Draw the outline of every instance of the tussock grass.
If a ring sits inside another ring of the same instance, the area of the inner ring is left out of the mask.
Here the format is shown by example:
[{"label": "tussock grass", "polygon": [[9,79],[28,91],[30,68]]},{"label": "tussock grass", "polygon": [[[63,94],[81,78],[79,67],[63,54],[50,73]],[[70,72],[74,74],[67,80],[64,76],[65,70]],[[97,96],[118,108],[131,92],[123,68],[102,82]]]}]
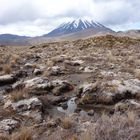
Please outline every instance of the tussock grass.
[{"label": "tussock grass", "polygon": [[3,66],[3,70],[5,74],[10,74],[12,72],[11,65],[10,64],[6,64]]},{"label": "tussock grass", "polygon": [[10,98],[11,100],[15,102],[17,102],[17,101],[25,99],[27,92],[26,90],[16,90],[12,92],[11,91]]},{"label": "tussock grass", "polygon": [[33,140],[33,132],[31,128],[25,127],[21,127],[20,131],[12,134],[11,139],[12,140]]},{"label": "tussock grass", "polygon": [[61,126],[65,129],[69,129],[73,126],[73,122],[70,117],[65,117],[65,118],[61,120]]},{"label": "tussock grass", "polygon": [[140,69],[135,69],[134,72],[136,78],[140,79]]}]

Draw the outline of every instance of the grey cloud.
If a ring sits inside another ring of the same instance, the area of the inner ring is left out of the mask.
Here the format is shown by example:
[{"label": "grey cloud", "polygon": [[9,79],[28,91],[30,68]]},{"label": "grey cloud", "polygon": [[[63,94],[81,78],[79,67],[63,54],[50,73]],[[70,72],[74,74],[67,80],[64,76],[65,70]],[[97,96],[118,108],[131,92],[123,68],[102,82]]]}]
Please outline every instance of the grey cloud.
[{"label": "grey cloud", "polygon": [[22,3],[22,4],[15,7],[11,7],[10,9],[6,9],[8,10],[3,14],[0,16],[0,22],[1,26],[3,24],[7,24],[23,21],[32,21],[37,19],[38,17],[39,19],[39,14],[37,10],[32,3],[30,3],[24,2],[26,3]]},{"label": "grey cloud", "polygon": [[[0,25],[3,25],[2,28],[8,29],[8,26],[11,30],[11,32],[20,26],[17,25],[22,24],[21,28],[22,27],[26,27],[22,29],[25,29],[32,28],[32,31],[37,29],[37,31],[39,34],[44,30],[46,33],[57,26],[63,22],[66,22],[66,18],[70,18],[89,17],[98,21],[107,26],[114,26],[127,24],[131,22],[131,23],[140,22],[140,1],[138,0],[86,0],[87,4],[88,5],[84,5],[85,2],[86,1],[82,0],[80,1],[84,1],[84,3],[81,2],[81,5],[75,6],[74,3],[71,3],[71,6],[65,8],[65,10],[59,11],[58,8],[55,12],[55,9],[51,11],[50,13],[53,11],[53,14],[47,14],[49,13],[49,12],[45,6],[41,7],[37,5],[35,5],[35,1],[45,2],[49,4],[49,0],[19,0],[14,0],[16,3],[16,1],[19,3],[14,6],[10,7],[1,14],[0,12]],[[62,6],[61,3],[59,6],[65,7],[62,2]],[[20,33],[20,32],[21,31],[17,30],[16,31]],[[79,1],[80,0],[75,0],[75,1]]]},{"label": "grey cloud", "polygon": [[[132,0],[134,1],[126,0],[122,0],[122,1],[120,0],[120,3],[118,1],[118,5],[112,5],[112,7],[107,7],[110,9],[103,9],[102,12],[103,10],[103,15],[101,19],[99,19],[101,22],[107,25],[117,25],[133,22],[139,22],[140,20],[140,1],[138,0]],[[122,4],[124,5],[120,5],[120,6],[119,8],[119,4]],[[118,9],[116,9],[116,6],[118,6]],[[102,2],[106,0],[99,1]],[[110,0],[107,2],[110,3],[108,2],[112,0]]]},{"label": "grey cloud", "polygon": [[59,14],[55,17],[61,18],[68,17],[73,18],[77,18],[85,16],[89,15],[87,16],[91,15],[88,9],[76,9],[72,8],[68,10],[64,13]]}]

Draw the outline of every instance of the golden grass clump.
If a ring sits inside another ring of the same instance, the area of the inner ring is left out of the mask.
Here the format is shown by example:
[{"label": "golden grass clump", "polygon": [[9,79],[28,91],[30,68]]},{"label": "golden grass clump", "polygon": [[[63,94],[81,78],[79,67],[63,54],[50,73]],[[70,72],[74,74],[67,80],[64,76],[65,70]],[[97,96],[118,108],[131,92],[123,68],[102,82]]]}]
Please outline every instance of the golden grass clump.
[{"label": "golden grass clump", "polygon": [[70,117],[65,117],[65,118],[61,120],[61,124],[62,128],[66,129],[70,129],[72,127],[73,123],[73,122]]},{"label": "golden grass clump", "polygon": [[140,66],[140,60],[138,58],[136,61],[135,59],[135,64],[136,66]]},{"label": "golden grass clump", "polygon": [[48,77],[50,74],[51,73],[47,70],[43,72],[43,76],[46,77]]},{"label": "golden grass clump", "polygon": [[92,134],[88,133],[90,132],[88,131],[86,132],[82,135],[81,140],[92,140]]},{"label": "golden grass clump", "polygon": [[136,78],[140,79],[140,69],[135,69],[134,72]]},{"label": "golden grass clump", "polygon": [[33,140],[33,132],[31,128],[23,127],[22,127],[19,132],[13,133],[11,137],[11,140]]},{"label": "golden grass clump", "polygon": [[12,72],[11,65],[10,64],[6,64],[3,66],[3,70],[5,74],[10,74]]},{"label": "golden grass clump", "polygon": [[49,67],[53,67],[55,64],[55,60],[50,60],[48,61],[47,62],[47,66]]},{"label": "golden grass clump", "polygon": [[15,64],[19,61],[20,57],[20,56],[15,54],[13,55],[12,55],[11,59],[11,63],[14,64]]},{"label": "golden grass clump", "polygon": [[128,122],[129,126],[134,126],[136,118],[136,114],[132,111],[129,111],[127,114],[128,118]]},{"label": "golden grass clump", "polygon": [[72,140],[78,140],[78,137],[75,135],[73,135],[71,139]]},{"label": "golden grass clump", "polygon": [[15,102],[17,102],[17,101],[25,99],[26,93],[26,91],[24,90],[17,90],[13,91],[10,95],[10,99]]},{"label": "golden grass clump", "polygon": [[4,135],[0,135],[0,140],[10,140],[10,138],[8,136]]},{"label": "golden grass clump", "polygon": [[134,56],[128,56],[128,60],[127,58],[128,63],[134,63],[134,62],[136,59],[136,57]]},{"label": "golden grass clump", "polygon": [[109,51],[107,55],[108,60],[112,62],[116,61],[116,57],[114,56],[113,55],[111,51]]}]

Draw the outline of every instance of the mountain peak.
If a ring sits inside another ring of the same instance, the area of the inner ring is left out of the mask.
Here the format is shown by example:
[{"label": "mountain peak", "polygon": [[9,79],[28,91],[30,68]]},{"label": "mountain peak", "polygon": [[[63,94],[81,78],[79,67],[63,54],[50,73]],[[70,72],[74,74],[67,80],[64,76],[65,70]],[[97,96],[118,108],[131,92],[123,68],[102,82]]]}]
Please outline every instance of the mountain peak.
[{"label": "mountain peak", "polygon": [[102,30],[111,30],[101,24],[97,22],[90,19],[80,18],[77,19],[73,20],[66,22],[65,22],[52,31],[46,35],[43,36],[52,37],[61,36],[67,34],[69,34],[77,32],[88,29],[95,29],[97,33],[97,30],[101,31]]},{"label": "mountain peak", "polygon": [[88,20],[84,18],[79,18],[68,22],[66,22],[60,25],[58,28],[66,28],[66,29],[71,26],[72,29],[73,27],[77,29],[78,28],[82,30],[84,29],[91,28],[95,28],[104,27],[104,26],[97,22],[92,20]]}]

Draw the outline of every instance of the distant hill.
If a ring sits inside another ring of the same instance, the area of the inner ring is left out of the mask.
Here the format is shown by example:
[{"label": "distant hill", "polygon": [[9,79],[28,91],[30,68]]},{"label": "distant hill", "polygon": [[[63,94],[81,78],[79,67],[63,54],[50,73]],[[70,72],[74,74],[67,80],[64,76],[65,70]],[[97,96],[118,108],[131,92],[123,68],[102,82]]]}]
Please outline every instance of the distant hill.
[{"label": "distant hill", "polygon": [[28,39],[31,38],[26,36],[21,36],[10,34],[1,34],[0,37],[0,45],[17,45],[15,46],[20,45],[29,45]]},{"label": "distant hill", "polygon": [[122,31],[124,32],[120,31],[116,34],[119,36],[126,36],[134,38],[140,38],[140,30],[129,30],[127,31]]}]

